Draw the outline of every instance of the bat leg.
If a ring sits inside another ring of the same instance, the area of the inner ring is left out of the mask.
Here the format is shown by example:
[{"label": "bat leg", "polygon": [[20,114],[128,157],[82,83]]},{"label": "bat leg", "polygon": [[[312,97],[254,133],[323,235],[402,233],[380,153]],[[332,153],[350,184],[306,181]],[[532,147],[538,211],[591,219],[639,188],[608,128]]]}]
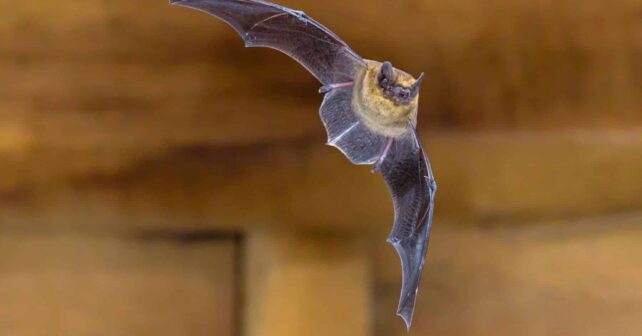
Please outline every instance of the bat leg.
[{"label": "bat leg", "polygon": [[323,86],[319,89],[319,93],[324,94],[331,91],[341,88],[351,87],[353,84],[353,82],[344,82],[342,83],[338,83],[325,85]]},{"label": "bat leg", "polygon": [[390,137],[391,138],[388,138],[385,145],[382,150],[381,154],[380,154],[378,159],[375,164],[375,165],[371,171],[373,173],[375,173],[380,170],[381,167],[394,141],[394,138]]},{"label": "bat leg", "polygon": [[425,159],[424,151],[423,151],[421,143],[420,144],[419,139],[416,135],[416,131],[417,133],[415,126],[411,123],[409,123],[409,126],[415,135],[413,138],[415,146],[417,149],[417,153],[421,159]]}]

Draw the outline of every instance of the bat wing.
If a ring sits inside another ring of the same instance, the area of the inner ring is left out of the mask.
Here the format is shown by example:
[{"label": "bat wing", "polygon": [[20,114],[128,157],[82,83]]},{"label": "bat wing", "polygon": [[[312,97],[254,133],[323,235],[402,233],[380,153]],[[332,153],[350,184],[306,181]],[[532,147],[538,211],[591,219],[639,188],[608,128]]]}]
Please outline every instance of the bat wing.
[{"label": "bat wing", "polygon": [[357,63],[364,63],[363,59],[350,49],[348,45],[335,34],[325,27],[309,17],[304,12],[294,10],[265,1],[251,0],[169,0],[173,4],[193,8],[215,16],[226,22],[238,32],[244,41],[247,47],[267,47],[279,50],[298,61],[322,83],[328,85],[352,81],[355,68]]},{"label": "bat wing", "polygon": [[395,219],[392,230],[388,238],[388,242],[393,245],[399,255],[402,266],[402,289],[397,314],[405,320],[408,329],[412,321],[418,287],[424,264],[431,228],[436,186],[429,161],[421,145],[413,125],[409,125],[409,131],[405,137],[396,139],[381,167],[381,171],[390,191],[394,203]]},{"label": "bat wing", "polygon": [[[335,34],[302,12],[283,7],[266,1],[252,0],[171,0],[170,3],[200,10],[224,20],[240,34],[248,47],[260,46],[274,48],[294,58],[313,74],[324,86],[326,94],[319,112],[328,135],[328,145],[336,147],[354,164],[372,164],[378,161],[388,140],[385,136],[372,132],[355,112],[352,105],[354,74],[359,67],[366,66],[364,60],[353,51]],[[380,167],[393,199],[395,211],[395,222],[388,239],[400,255],[402,266],[402,289],[398,312],[409,327],[412,320],[417,290],[428,245],[436,187],[429,162],[419,141],[413,125],[409,123],[409,129],[406,136],[395,139]]]},{"label": "bat wing", "polygon": [[372,164],[376,162],[379,157],[387,139],[385,137],[371,131],[363,122],[353,109],[352,105],[353,87],[334,89],[326,94],[320,109],[320,116],[328,135],[328,145],[336,147],[354,164]]},{"label": "bat wing", "polygon": [[[344,84],[353,82],[355,69],[365,66],[365,61],[353,51],[338,36],[322,25],[310,18],[303,12],[294,10],[265,1],[251,0],[171,0],[172,4],[193,8],[215,16],[226,22],[238,32],[248,47],[260,46],[274,48],[294,58],[313,74],[326,87],[330,87],[334,84]],[[351,106],[352,96],[352,85],[340,86],[327,91],[321,109],[321,118],[328,133],[328,144],[337,147],[355,164],[370,164],[375,162],[384,142],[383,137],[368,130],[353,111]]]}]

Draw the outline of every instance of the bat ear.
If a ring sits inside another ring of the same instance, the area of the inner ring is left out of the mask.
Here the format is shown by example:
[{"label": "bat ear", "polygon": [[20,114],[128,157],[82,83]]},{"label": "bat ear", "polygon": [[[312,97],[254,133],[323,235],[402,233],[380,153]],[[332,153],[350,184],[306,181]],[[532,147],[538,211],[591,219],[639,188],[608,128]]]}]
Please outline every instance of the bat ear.
[{"label": "bat ear", "polygon": [[383,74],[390,79],[393,79],[394,75],[394,68],[390,61],[386,61],[382,64],[382,68],[381,69]]},{"label": "bat ear", "polygon": [[425,74],[423,73],[422,72],[415,82],[412,88],[415,89],[420,87],[424,80]]},{"label": "bat ear", "polygon": [[377,77],[380,84],[390,84],[395,81],[394,80],[394,69],[392,65],[389,61],[385,61],[381,66],[379,73]]},{"label": "bat ear", "polygon": [[413,85],[411,89],[411,96],[414,98],[419,92],[420,87],[424,80],[425,74],[423,73],[422,72]]}]

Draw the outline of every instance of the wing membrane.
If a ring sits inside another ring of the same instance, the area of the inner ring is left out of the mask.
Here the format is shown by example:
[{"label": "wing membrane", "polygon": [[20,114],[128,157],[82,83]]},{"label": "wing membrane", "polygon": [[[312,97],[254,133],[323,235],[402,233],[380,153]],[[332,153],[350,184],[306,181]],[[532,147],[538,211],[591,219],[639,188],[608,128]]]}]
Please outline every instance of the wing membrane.
[{"label": "wing membrane", "polygon": [[428,246],[431,229],[436,185],[428,158],[423,150],[413,126],[409,125],[409,131],[406,137],[396,139],[386,159],[382,164],[381,170],[393,199],[395,214],[395,221],[391,232],[388,238],[388,242],[393,245],[399,255],[402,266],[402,289],[397,314],[403,318],[409,328],[412,320],[418,287],[420,281]]},{"label": "wing membrane", "polygon": [[294,58],[313,74],[324,85],[323,92],[327,91],[320,109],[320,115],[328,135],[328,144],[337,147],[353,164],[373,164],[379,159],[385,146],[387,154],[382,161],[380,168],[393,199],[396,219],[387,241],[394,246],[401,259],[402,269],[402,290],[397,314],[403,318],[409,329],[413,315],[417,291],[423,268],[430,234],[436,187],[429,161],[420,143],[413,125],[409,124],[408,131],[403,137],[395,138],[390,148],[387,138],[368,129],[352,107],[354,73],[358,68],[366,63],[335,34],[302,12],[283,7],[266,1],[252,0],[170,0],[172,4],[189,7],[206,12],[225,21],[238,32],[248,47],[267,47],[276,49]]},{"label": "wing membrane", "polygon": [[325,97],[320,109],[320,116],[328,134],[328,140],[327,144],[336,147],[354,164],[371,164],[375,163],[379,156],[386,140],[385,137],[374,133],[367,128],[352,108],[352,88],[342,88],[328,92]]},{"label": "wing membrane", "polygon": [[294,10],[265,1],[239,0],[171,0],[172,4],[193,8],[215,16],[226,22],[238,32],[248,47],[267,47],[276,49],[288,55],[296,60],[312,73],[319,81],[325,85],[352,81],[355,67],[355,63],[363,63],[362,59],[342,40],[335,34],[319,23],[309,17],[303,12]]}]

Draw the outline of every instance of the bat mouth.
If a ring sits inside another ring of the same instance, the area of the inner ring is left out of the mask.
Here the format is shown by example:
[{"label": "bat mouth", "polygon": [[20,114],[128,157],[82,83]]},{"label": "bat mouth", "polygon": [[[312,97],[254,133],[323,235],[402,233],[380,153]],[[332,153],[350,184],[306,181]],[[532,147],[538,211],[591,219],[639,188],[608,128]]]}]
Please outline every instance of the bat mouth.
[{"label": "bat mouth", "polygon": [[421,85],[424,79],[424,73],[421,74],[412,86],[408,87],[397,84],[393,66],[390,62],[386,61],[382,65],[377,77],[377,83],[386,98],[398,105],[408,105],[417,97]]}]

